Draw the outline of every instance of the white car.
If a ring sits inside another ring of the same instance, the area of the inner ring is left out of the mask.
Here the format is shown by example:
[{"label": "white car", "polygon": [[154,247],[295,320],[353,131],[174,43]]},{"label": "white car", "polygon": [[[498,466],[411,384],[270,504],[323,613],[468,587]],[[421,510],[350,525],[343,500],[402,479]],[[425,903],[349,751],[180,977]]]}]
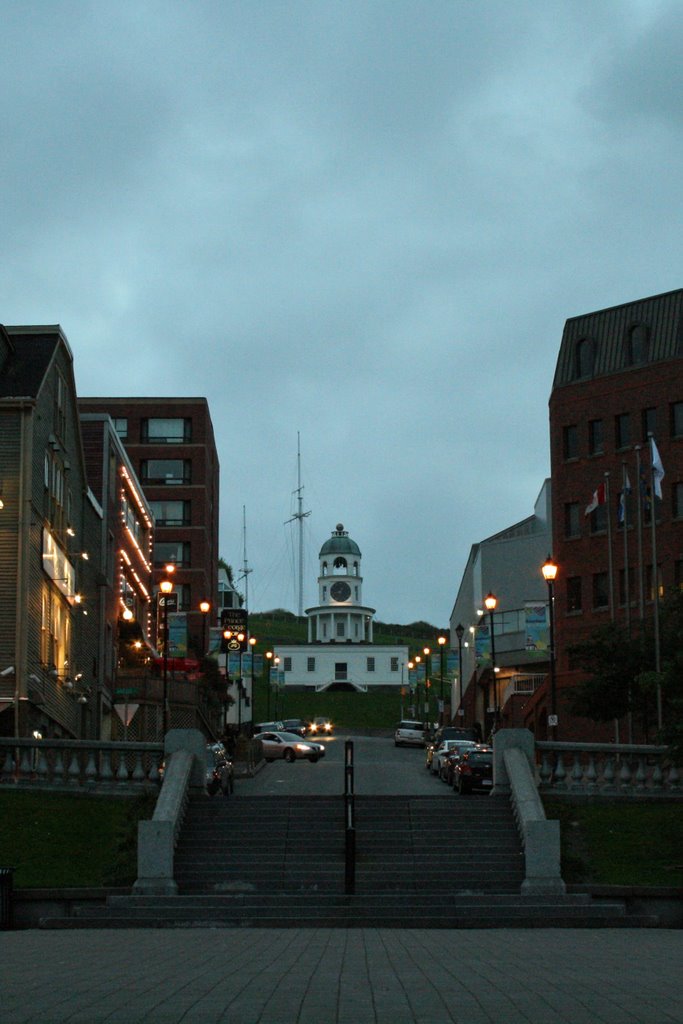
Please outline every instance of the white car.
[{"label": "white car", "polygon": [[395,746],[410,745],[424,746],[426,734],[424,723],[416,720],[403,720],[398,723],[395,732]]},{"label": "white car", "polygon": [[298,735],[285,732],[263,732],[255,735],[254,739],[262,741],[264,757],[268,761],[283,759],[291,763],[297,759],[306,759],[312,762],[317,762],[325,753],[325,748],[323,744],[314,741],[304,740]]},{"label": "white car", "polygon": [[[446,758],[454,748],[463,747],[467,745],[467,741],[455,739],[442,740],[434,751],[431,763],[431,769],[432,773],[443,777],[443,770]],[[477,745],[471,742],[472,747]]]}]

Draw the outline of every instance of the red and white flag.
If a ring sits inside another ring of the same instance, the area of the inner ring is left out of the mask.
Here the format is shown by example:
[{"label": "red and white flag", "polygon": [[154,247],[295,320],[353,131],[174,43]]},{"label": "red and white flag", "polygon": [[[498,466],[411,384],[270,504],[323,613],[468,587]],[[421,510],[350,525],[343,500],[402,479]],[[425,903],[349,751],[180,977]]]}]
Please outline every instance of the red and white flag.
[{"label": "red and white flag", "polygon": [[597,489],[594,492],[591,501],[587,506],[585,510],[585,515],[588,516],[600,505],[606,504],[606,488],[604,483],[599,485]]}]

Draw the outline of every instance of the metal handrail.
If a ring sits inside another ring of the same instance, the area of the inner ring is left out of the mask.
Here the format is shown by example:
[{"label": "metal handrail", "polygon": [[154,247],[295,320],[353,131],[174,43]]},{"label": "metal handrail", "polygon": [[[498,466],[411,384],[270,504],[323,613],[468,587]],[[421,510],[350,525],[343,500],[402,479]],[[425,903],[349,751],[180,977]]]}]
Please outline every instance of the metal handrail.
[{"label": "metal handrail", "polygon": [[355,839],[355,813],[354,790],[354,744],[352,740],[345,741],[344,796],[345,820],[345,894],[355,894],[355,856],[356,852]]}]

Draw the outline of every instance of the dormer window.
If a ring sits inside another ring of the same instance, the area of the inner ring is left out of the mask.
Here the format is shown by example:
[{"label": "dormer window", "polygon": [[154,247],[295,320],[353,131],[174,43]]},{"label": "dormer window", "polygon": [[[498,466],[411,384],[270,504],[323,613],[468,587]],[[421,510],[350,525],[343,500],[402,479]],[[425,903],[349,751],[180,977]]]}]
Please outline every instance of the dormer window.
[{"label": "dormer window", "polygon": [[632,366],[641,364],[647,362],[649,353],[649,330],[647,326],[643,324],[635,324],[629,331],[627,339],[626,352],[626,365]]},{"label": "dormer window", "polygon": [[592,376],[594,368],[594,355],[595,351],[593,339],[585,338],[580,340],[576,343],[575,354],[575,377],[579,379]]}]

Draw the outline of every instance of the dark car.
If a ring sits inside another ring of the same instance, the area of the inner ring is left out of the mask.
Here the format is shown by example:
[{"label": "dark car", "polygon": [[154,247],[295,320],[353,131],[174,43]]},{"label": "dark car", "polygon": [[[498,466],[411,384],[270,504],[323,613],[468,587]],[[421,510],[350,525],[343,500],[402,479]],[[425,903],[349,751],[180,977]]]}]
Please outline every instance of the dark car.
[{"label": "dark car", "polygon": [[434,742],[438,745],[442,740],[457,739],[472,741],[478,743],[482,741],[477,729],[451,726],[443,726],[436,731],[434,738]]},{"label": "dark car", "polygon": [[454,766],[453,775],[454,779],[453,786],[461,794],[467,794],[477,790],[486,790],[490,791],[493,785],[493,751],[489,748],[475,749],[465,752],[459,762]]},{"label": "dark car", "polygon": [[[306,723],[301,719],[287,719],[282,721],[283,731],[297,734],[302,737],[305,737],[307,733]],[[267,731],[262,729],[261,729],[258,731]]]},{"label": "dark car", "polygon": [[439,774],[441,779],[451,786],[454,784],[454,774],[455,766],[458,764],[465,752],[473,750],[477,745],[474,741],[468,740],[450,740],[451,745],[446,757],[442,759]]},{"label": "dark car", "polygon": [[206,750],[206,784],[207,792],[212,796],[221,791],[227,798],[234,790],[234,769],[225,749],[222,744],[216,743],[207,745]]}]

